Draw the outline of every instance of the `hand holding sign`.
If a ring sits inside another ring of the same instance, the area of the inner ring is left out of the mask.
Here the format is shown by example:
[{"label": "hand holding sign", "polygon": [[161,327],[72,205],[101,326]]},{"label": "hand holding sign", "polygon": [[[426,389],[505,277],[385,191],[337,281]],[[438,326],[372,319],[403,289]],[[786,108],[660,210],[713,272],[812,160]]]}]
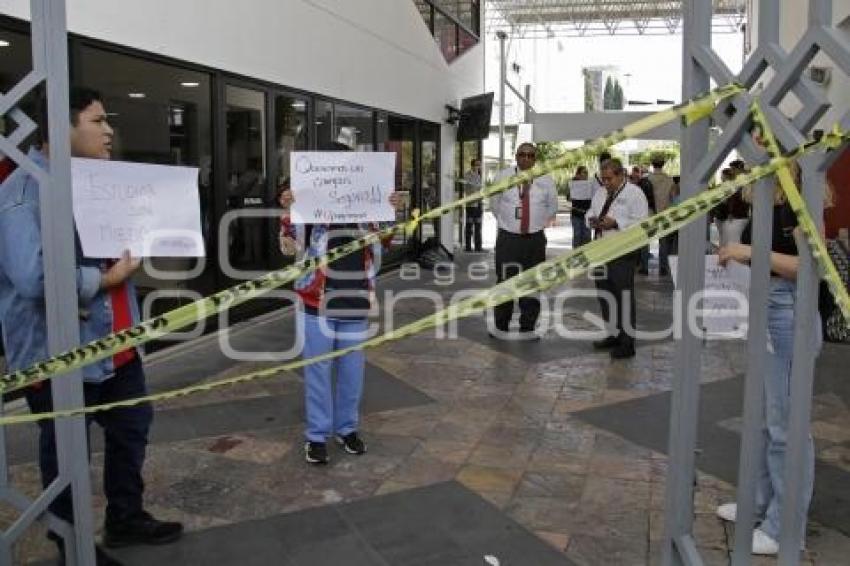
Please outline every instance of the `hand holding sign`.
[{"label": "hand holding sign", "polygon": [[394,186],[395,154],[387,152],[293,152],[291,162],[291,181],[293,200],[291,211],[293,222],[301,224],[326,223],[330,224],[387,221],[395,221],[394,205],[388,200]]}]

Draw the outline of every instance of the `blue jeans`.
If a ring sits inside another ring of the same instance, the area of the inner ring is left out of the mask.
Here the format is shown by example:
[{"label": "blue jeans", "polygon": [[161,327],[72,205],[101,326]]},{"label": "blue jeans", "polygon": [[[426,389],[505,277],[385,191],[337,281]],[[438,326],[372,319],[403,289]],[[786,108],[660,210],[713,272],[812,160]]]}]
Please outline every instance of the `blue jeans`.
[{"label": "blue jeans", "polygon": [[591,233],[590,229],[586,224],[584,216],[571,215],[571,221],[573,233],[573,241],[572,245],[573,249],[577,248],[591,241]]},{"label": "blue jeans", "polygon": [[[365,353],[361,349],[335,359],[316,362],[304,367],[306,422],[305,438],[314,442],[324,442],[333,434],[346,435],[358,430],[360,401],[362,396],[365,368]],[[369,322],[365,319],[337,319],[318,316],[302,312],[300,316],[304,327],[304,339],[303,356],[306,360],[335,350],[343,349],[364,342]],[[333,387],[332,374],[336,372],[336,388]]]},{"label": "blue jeans", "polygon": [[[759,514],[765,514],[760,529],[777,541],[779,537],[785,486],[785,469],[786,445],[790,412],[790,386],[794,329],[795,283],[775,278],[771,280],[768,311],[769,354],[768,369],[764,384],[765,403],[764,428],[765,451],[758,476],[756,495],[756,507]],[[811,434],[807,441],[804,460],[799,465],[804,467],[801,502],[796,512],[802,519],[802,531],[798,534],[800,542],[804,542],[806,517],[813,490],[814,472],[814,447]],[[819,323],[813,333],[813,348],[820,349],[820,328]]]}]

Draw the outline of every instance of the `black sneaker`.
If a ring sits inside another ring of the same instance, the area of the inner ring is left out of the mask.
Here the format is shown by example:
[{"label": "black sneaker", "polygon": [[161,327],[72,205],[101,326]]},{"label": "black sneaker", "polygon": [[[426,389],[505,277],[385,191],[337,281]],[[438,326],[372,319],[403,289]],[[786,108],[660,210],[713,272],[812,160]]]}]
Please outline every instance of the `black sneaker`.
[{"label": "black sneaker", "polygon": [[181,537],[183,532],[183,525],[178,522],[161,521],[156,519],[144,510],[134,515],[120,520],[106,520],[104,524],[103,544],[108,548],[115,548],[139,544],[158,545],[172,543]]},{"label": "black sneaker", "polygon": [[357,432],[353,432],[344,436],[336,435],[336,441],[347,453],[357,455],[365,454],[367,450],[365,442],[360,438]]},{"label": "black sneaker", "polygon": [[613,336],[609,336],[603,340],[593,342],[593,347],[596,349],[605,349],[614,348],[619,345],[619,341],[617,337]]},{"label": "black sneaker", "polygon": [[304,446],[305,454],[305,458],[308,463],[319,465],[327,464],[329,460],[326,443],[320,442],[307,441]]},{"label": "black sneaker", "polygon": [[636,351],[633,345],[622,344],[618,346],[610,351],[610,355],[612,359],[626,359],[630,358],[635,357]]}]

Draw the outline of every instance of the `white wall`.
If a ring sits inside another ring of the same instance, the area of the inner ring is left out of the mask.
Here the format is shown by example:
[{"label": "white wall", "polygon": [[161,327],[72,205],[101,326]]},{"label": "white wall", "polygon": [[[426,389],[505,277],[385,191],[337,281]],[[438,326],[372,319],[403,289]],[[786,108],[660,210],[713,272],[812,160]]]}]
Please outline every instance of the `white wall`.
[{"label": "white wall", "polygon": [[[79,34],[228,71],[441,123],[445,116],[444,105],[483,91],[483,48],[479,45],[448,66],[411,0],[404,0],[149,0],[66,0],[69,30]],[[0,0],[0,13],[29,20],[29,0]]]},{"label": "white wall", "polygon": [[[817,128],[828,129],[844,115],[850,107],[850,78],[827,57],[821,53],[816,56],[812,65],[832,68],[832,80],[826,87],[827,96],[832,104],[832,107],[819,122]],[[808,1],[782,2],[782,13],[780,21],[780,44],[787,51],[791,51],[800,39],[808,26]],[[833,22],[846,37],[850,41],[850,0],[833,0]],[[753,10],[749,17],[752,24],[749,33],[754,51],[758,43],[758,0],[752,3]],[[801,107],[794,98],[788,98],[781,106],[783,112],[790,116],[794,115]],[[770,71],[763,82],[767,83],[772,75]]]}]

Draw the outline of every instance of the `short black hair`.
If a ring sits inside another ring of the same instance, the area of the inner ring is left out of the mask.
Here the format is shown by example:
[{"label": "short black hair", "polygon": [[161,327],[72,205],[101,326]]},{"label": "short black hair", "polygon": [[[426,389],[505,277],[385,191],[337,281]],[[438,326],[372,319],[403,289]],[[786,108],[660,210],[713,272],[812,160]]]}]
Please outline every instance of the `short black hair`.
[{"label": "short black hair", "polygon": [[598,154],[598,162],[601,164],[606,161],[610,160],[612,157],[611,153],[607,151],[604,151]]},{"label": "short black hair", "polygon": [[651,165],[655,168],[663,168],[666,162],[665,158],[662,156],[654,156],[651,160]]},{"label": "short black hair", "polygon": [[69,107],[71,124],[76,126],[79,118],[79,114],[95,102],[104,102],[101,94],[96,90],[87,87],[79,86],[74,86],[70,89],[69,98]]},{"label": "short black hair", "polygon": [[[78,125],[79,114],[96,101],[102,102],[103,98],[99,92],[90,88],[79,86],[71,86],[69,93],[69,119],[72,126]],[[37,119],[39,126],[37,136],[39,145],[48,141],[48,108],[46,92],[42,87],[35,102]]]},{"label": "short black hair", "polygon": [[616,175],[624,175],[626,172],[621,160],[616,158],[610,158],[600,163],[600,171],[605,170],[609,170]]}]

